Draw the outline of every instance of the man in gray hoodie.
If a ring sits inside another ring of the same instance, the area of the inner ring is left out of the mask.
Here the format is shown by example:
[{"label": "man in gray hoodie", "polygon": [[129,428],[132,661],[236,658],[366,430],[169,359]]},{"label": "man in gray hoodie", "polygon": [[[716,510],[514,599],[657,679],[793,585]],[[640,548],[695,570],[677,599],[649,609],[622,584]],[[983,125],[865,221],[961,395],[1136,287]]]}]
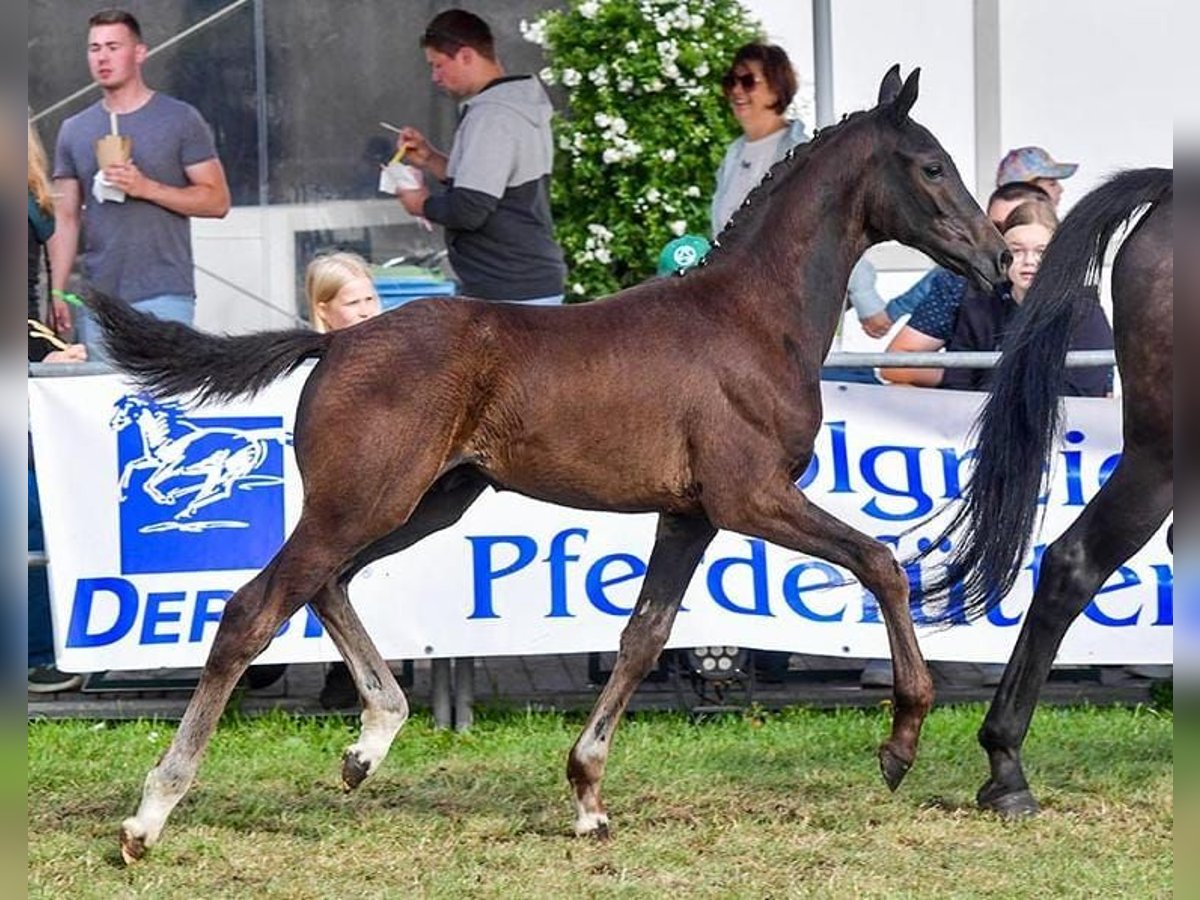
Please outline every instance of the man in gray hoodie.
[{"label": "man in gray hoodie", "polygon": [[460,101],[459,121],[449,156],[433,147],[422,133],[411,127],[401,129],[396,147],[404,153],[403,161],[436,178],[446,189],[432,193],[426,187],[396,192],[407,211],[444,226],[450,261],[466,295],[486,299],[561,304],[564,291],[565,267],[562,251],[554,238],[548,193],[553,159],[551,104],[541,83],[531,75],[508,76],[496,56],[491,29],[480,17],[456,8],[436,15],[420,38],[435,84]]}]

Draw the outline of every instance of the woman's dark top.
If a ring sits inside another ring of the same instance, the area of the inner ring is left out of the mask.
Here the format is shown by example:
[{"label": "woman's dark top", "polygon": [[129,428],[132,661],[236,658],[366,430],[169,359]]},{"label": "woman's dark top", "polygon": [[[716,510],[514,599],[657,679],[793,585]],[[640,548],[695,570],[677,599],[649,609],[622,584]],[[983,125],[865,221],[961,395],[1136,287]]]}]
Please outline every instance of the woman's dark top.
[{"label": "woman's dark top", "polygon": [[[947,351],[1000,351],[1011,320],[1019,308],[1012,296],[1010,282],[1004,282],[993,291],[985,292],[971,285],[959,308],[954,331],[947,345]],[[1086,296],[1079,301],[1087,305],[1072,332],[1069,350],[1113,349],[1113,333],[1094,289],[1088,289]],[[1113,372],[1111,366],[1067,368],[1062,395],[1067,396],[1106,396],[1113,391]],[[990,390],[995,369],[979,369],[949,368],[944,370],[941,388],[980,391]]]}]

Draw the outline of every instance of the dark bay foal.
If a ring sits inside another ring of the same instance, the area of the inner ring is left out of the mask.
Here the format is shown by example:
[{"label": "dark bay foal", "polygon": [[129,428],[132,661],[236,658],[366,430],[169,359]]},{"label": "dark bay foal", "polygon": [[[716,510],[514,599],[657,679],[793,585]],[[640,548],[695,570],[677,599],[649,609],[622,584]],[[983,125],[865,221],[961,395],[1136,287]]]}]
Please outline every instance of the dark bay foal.
[{"label": "dark bay foal", "polygon": [[[342,778],[351,789],[377,769],[408,713],[406,699],[347,599],[347,583],[365,565],[454,523],[487,486],[579,508],[660,513],[657,535],[637,604],[621,638],[618,662],[568,760],[578,834],[607,834],[608,820],[599,792],[609,749],[631,693],[656,662],[697,562],[719,528],[733,530],[847,567],[876,596],[882,608],[895,667],[894,721],[878,756],[886,783],[895,789],[911,765],[934,691],[909,618],[907,580],[888,549],[809,503],[794,484],[809,462],[822,414],[818,375],[841,316],[849,271],[867,246],[897,239],[984,283],[1002,277],[1007,253],[998,235],[964,187],[950,158],[932,135],[908,116],[919,90],[916,71],[903,84],[895,67],[884,77],[877,107],[853,115],[775,165],[731,224],[704,266],[676,279],[653,280],[596,303],[558,309],[452,299],[416,302],[347,330],[324,334],[299,331],[222,338],[142,316],[98,294],[88,300],[104,324],[114,361],[156,394],[224,398],[253,393],[309,357],[321,357],[299,399],[294,444],[306,496],[297,526],[272,561],[229,600],[198,686],[169,749],[147,777],[139,810],[121,828],[121,853],[132,862],[158,840],[169,813],[186,791],[235,683],[286,617],[310,602],[346,660],[363,699],[362,736],[344,754]],[[346,469],[347,441],[354,441],[354,472]]]}]

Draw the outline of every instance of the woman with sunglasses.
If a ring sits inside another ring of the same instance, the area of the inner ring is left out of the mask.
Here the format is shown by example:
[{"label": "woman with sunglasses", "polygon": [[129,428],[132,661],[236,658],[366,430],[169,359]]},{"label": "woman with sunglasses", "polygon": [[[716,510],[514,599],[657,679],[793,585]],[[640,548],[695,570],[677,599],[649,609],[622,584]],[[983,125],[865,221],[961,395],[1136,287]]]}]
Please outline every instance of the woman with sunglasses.
[{"label": "woman with sunglasses", "polygon": [[[711,205],[711,224],[714,237],[720,232],[751,190],[758,185],[766,171],[791,148],[809,140],[804,124],[800,119],[788,119],[785,114],[797,91],[797,77],[785,50],[775,45],[755,42],[745,45],[736,52],[730,67],[721,80],[723,92],[744,133],[729,146],[717,174],[715,193]],[[849,289],[850,300],[865,330],[873,337],[881,337],[893,322],[885,310],[885,303],[876,290],[874,268],[865,260],[860,260],[851,273]]]},{"label": "woman with sunglasses", "polygon": [[766,170],[792,147],[809,140],[804,124],[800,119],[788,120],[784,114],[796,93],[797,78],[785,51],[778,46],[751,42],[738,50],[729,69],[722,78],[722,90],[744,133],[729,146],[717,175],[716,190],[711,206],[712,230],[714,235],[720,232],[746,196],[760,181]]}]

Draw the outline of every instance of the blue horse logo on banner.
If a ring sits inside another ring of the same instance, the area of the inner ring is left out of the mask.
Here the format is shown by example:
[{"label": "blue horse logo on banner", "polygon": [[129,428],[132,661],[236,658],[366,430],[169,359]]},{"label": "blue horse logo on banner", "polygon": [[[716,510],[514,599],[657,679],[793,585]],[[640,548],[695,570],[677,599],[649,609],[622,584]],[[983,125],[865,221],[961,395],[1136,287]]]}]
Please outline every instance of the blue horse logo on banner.
[{"label": "blue horse logo on banner", "polygon": [[116,401],[109,427],[116,432],[121,498],[120,507],[121,569],[126,574],[221,570],[257,569],[266,564],[284,540],[283,475],[283,447],[292,437],[284,430],[282,417],[190,417],[178,403],[158,403],[146,396],[126,395]]}]

